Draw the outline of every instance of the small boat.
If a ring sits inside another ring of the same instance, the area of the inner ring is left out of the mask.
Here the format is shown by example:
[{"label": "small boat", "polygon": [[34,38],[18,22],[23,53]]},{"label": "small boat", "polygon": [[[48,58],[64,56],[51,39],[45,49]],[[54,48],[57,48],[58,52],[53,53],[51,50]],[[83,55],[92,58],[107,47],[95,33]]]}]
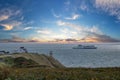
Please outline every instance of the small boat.
[{"label": "small boat", "polygon": [[73,49],[97,49],[97,47],[93,45],[80,45],[73,47]]}]

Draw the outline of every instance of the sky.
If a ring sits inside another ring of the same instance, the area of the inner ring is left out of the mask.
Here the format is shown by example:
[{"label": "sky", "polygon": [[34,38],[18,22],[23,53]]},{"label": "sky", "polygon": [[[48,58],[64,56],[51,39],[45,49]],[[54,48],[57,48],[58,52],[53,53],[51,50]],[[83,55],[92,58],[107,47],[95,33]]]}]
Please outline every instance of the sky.
[{"label": "sky", "polygon": [[68,43],[87,42],[120,42],[120,0],[0,0],[0,42],[31,42],[52,43]]}]

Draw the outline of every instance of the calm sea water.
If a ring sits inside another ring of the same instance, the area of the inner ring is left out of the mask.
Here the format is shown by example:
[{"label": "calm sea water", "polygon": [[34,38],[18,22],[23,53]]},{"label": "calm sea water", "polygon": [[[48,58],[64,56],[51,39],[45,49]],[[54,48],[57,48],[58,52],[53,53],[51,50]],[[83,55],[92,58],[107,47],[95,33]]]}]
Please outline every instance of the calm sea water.
[{"label": "calm sea water", "polygon": [[64,65],[68,67],[120,67],[120,43],[116,43],[102,44],[103,43],[99,44],[93,44],[95,45],[99,48],[95,49],[72,49],[73,46],[77,46],[77,44],[47,44],[31,43],[0,43],[0,50],[4,50],[12,52],[10,53],[17,51],[15,50],[19,50],[19,47],[23,46],[30,52],[38,53],[43,54],[49,54],[50,51],[53,51],[53,56],[58,60]]}]

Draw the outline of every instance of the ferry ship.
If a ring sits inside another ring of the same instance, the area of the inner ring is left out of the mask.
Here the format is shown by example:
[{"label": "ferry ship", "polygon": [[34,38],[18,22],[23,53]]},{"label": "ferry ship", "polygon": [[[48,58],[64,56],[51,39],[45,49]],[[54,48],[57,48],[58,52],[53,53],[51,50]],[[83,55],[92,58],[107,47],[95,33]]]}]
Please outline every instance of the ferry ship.
[{"label": "ferry ship", "polygon": [[73,47],[73,49],[97,49],[97,47],[93,45],[80,45]]}]

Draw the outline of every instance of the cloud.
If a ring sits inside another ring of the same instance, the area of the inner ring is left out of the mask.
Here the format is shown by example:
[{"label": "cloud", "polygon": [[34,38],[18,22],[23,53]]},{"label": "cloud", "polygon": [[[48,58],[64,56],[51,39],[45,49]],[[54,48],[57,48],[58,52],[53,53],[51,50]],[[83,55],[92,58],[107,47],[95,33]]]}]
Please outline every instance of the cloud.
[{"label": "cloud", "polygon": [[14,15],[14,13],[12,13],[12,11],[10,9],[6,8],[5,9],[1,9],[0,12],[0,21],[8,20],[12,15]]},{"label": "cloud", "polygon": [[11,16],[7,15],[1,15],[0,17],[0,21],[6,20]]},{"label": "cloud", "polygon": [[93,35],[93,32],[91,36],[86,36],[85,38],[79,39],[72,38],[60,39],[56,39],[52,41],[49,42],[65,43],[73,43],[86,42],[120,42],[120,40],[118,40],[106,35],[102,35],[94,33]]},{"label": "cloud", "polygon": [[93,27],[88,29],[90,30],[87,30],[88,32],[95,33],[102,35],[104,33],[96,26],[91,26]]},{"label": "cloud", "polygon": [[30,39],[26,39],[16,36],[12,36],[12,38],[10,39],[0,39],[0,42],[44,42],[48,43],[46,42],[59,43],[72,43],[87,42],[120,42],[120,40],[118,40],[106,35],[102,35],[94,33],[89,33],[89,35],[85,37],[80,39],[74,38],[63,38],[63,39],[58,36],[58,37],[50,39],[44,38],[34,37]]},{"label": "cloud", "polygon": [[72,38],[69,38],[65,39],[56,39],[48,42],[59,43],[71,43],[78,42],[78,40]]},{"label": "cloud", "polygon": [[6,39],[6,41],[11,42],[42,42],[39,40],[34,38],[28,39],[22,38],[18,36],[12,36],[12,39]]},{"label": "cloud", "polygon": [[72,5],[70,0],[68,0],[64,2],[64,10],[67,11],[71,11],[73,8],[73,3]]},{"label": "cloud", "polygon": [[79,36],[79,31],[74,30],[69,28],[62,28],[61,30],[60,28],[60,33],[65,36],[64,37],[63,39],[70,38],[80,38],[82,36]]},{"label": "cloud", "polygon": [[4,27],[4,30],[9,31],[7,30],[11,30],[15,27],[20,25],[21,23],[22,22],[12,21],[8,23],[0,23],[0,25]]},{"label": "cloud", "polygon": [[28,30],[33,29],[33,27],[26,27],[22,30]]},{"label": "cloud", "polygon": [[70,5],[71,3],[69,0],[63,3],[66,5]]},{"label": "cloud", "polygon": [[8,24],[2,24],[0,25],[4,27],[4,30],[9,30],[13,29],[13,26]]},{"label": "cloud", "polygon": [[10,8],[4,8],[0,10],[0,21],[7,20],[12,17],[13,17],[17,16],[21,14],[21,11],[19,10],[14,9]]},{"label": "cloud", "polygon": [[[93,27],[86,27],[86,26],[76,25],[76,24],[73,24],[68,22],[64,22],[64,21],[57,21],[57,25],[61,26],[66,28],[61,30],[62,33],[63,33],[64,35],[69,36],[67,38],[75,38],[75,39],[80,39],[86,36],[90,33],[98,33],[98,34],[102,34],[102,32],[100,31],[100,29],[97,27],[96,26],[93,26]],[[67,28],[67,29],[66,29]]]},{"label": "cloud", "polygon": [[58,26],[60,26],[71,27],[73,30],[85,32],[93,32],[97,33],[102,34],[102,30],[101,32],[100,29],[99,30],[97,26],[88,27],[74,24],[67,22],[65,22],[60,20],[56,22]]},{"label": "cloud", "polygon": [[103,10],[104,11],[109,13],[109,15],[114,16],[116,16],[119,21],[120,19],[120,0],[95,0],[95,4],[96,8],[99,8]]},{"label": "cloud", "polygon": [[77,42],[78,40],[70,38],[66,39],[65,40],[65,41],[69,42],[73,41],[71,42]]},{"label": "cloud", "polygon": [[[120,40],[115,39],[109,36],[104,34],[97,26],[93,26],[91,27],[78,25],[67,22],[61,21],[57,21],[57,23],[61,28],[57,31],[59,32],[57,32],[53,30],[45,29],[41,29],[37,30],[36,28],[36,34],[32,36],[31,35],[31,40],[23,40],[25,43],[25,41],[28,42],[48,42],[67,43],[83,42],[120,42]],[[18,41],[17,39],[16,41]]]},{"label": "cloud", "polygon": [[0,42],[27,42],[27,40],[17,36],[12,36],[12,38],[10,39],[0,39]]},{"label": "cloud", "polygon": [[0,39],[0,42],[41,42],[39,40],[35,39],[28,39],[22,38],[18,36],[13,36],[9,39]]},{"label": "cloud", "polygon": [[[64,29],[60,31],[63,33],[64,33],[64,35],[70,36],[65,39],[69,38],[67,39],[72,39],[77,42],[120,42],[120,40],[115,39],[109,36],[104,34],[97,26],[91,26],[93,27],[88,26],[90,27],[78,25],[67,22],[61,21],[57,21],[57,24],[60,26],[67,27]],[[64,39],[63,39],[63,41],[68,41]],[[70,28],[72,29],[67,29]]]},{"label": "cloud", "polygon": [[22,37],[14,36],[13,36],[11,40],[14,42],[26,42],[26,39],[20,38]]},{"label": "cloud", "polygon": [[82,40],[86,42],[120,42],[120,40],[115,39],[107,35],[102,34],[104,35],[100,34],[92,33],[90,34],[84,38]]},{"label": "cloud", "polygon": [[81,26],[76,25],[68,22],[65,22],[60,20],[56,22],[58,26],[62,26],[69,27],[73,28],[77,30],[82,30]]},{"label": "cloud", "polygon": [[51,11],[53,16],[56,18],[60,18],[62,16],[60,14],[56,14],[54,10],[52,9]]},{"label": "cloud", "polygon": [[41,30],[43,29],[39,30],[37,30],[37,33],[42,34],[46,34],[44,35],[48,34],[47,35],[52,33],[52,31],[45,29]]},{"label": "cloud", "polygon": [[81,4],[80,7],[81,10],[85,11],[89,11],[89,9],[87,5],[83,4]]},{"label": "cloud", "polygon": [[11,8],[4,8],[0,10],[0,24],[3,28],[4,26],[4,30],[11,30],[15,27],[19,26],[22,22],[20,21],[21,11],[22,10],[19,10]]},{"label": "cloud", "polygon": [[53,40],[58,38],[63,39],[68,37],[64,34],[62,32],[61,34],[56,32],[52,30],[46,29],[40,29],[35,32],[37,32],[36,37],[39,39],[49,40],[47,41],[52,40]]},{"label": "cloud", "polygon": [[74,20],[78,19],[81,15],[77,14],[73,14],[75,15],[72,15],[72,17],[67,17],[64,19],[70,20]]}]

